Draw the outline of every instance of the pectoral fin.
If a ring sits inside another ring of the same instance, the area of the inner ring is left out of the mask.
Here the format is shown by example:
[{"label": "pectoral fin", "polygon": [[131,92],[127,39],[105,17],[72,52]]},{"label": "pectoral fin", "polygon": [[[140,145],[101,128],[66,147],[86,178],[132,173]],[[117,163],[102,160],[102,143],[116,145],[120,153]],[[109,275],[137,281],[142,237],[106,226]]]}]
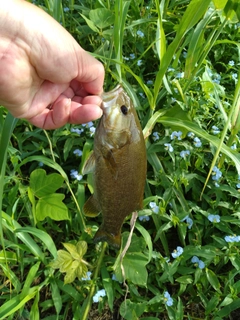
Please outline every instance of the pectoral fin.
[{"label": "pectoral fin", "polygon": [[93,172],[95,168],[95,162],[96,162],[94,153],[92,152],[89,157],[86,161],[84,165],[83,166],[82,171],[82,175],[83,175]]},{"label": "pectoral fin", "polygon": [[94,217],[98,216],[101,210],[98,202],[95,198],[93,194],[86,202],[83,207],[83,211],[84,215],[88,216],[89,217]]}]

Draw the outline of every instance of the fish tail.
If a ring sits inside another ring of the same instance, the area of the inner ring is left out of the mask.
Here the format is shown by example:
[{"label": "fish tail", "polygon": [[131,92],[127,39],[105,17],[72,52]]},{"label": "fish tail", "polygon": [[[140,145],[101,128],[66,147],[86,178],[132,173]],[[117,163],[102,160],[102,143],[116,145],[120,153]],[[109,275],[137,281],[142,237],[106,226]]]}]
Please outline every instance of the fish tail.
[{"label": "fish tail", "polygon": [[95,243],[104,241],[108,243],[110,245],[117,249],[120,249],[121,245],[121,236],[120,232],[116,235],[111,234],[105,231],[103,227],[101,226],[96,233],[93,240],[94,242]]}]

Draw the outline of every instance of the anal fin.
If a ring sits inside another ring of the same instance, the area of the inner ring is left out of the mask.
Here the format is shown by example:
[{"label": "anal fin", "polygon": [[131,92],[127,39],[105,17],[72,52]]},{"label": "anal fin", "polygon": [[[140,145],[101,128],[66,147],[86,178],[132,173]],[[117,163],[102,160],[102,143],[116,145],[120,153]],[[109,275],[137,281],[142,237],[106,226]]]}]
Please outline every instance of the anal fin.
[{"label": "anal fin", "polygon": [[100,227],[96,233],[93,240],[95,243],[104,241],[108,243],[108,244],[112,246],[116,249],[120,249],[121,245],[121,235],[120,233],[116,235],[111,234],[105,231],[103,227],[101,225]]}]

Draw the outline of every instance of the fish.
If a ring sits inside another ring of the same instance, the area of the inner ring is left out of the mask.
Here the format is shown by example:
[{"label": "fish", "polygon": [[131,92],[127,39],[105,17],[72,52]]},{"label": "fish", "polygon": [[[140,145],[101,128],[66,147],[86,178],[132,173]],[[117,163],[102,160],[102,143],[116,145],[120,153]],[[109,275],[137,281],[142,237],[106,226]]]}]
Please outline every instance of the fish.
[{"label": "fish", "polygon": [[83,206],[83,211],[86,216],[96,217],[101,211],[103,218],[102,223],[95,235],[93,240],[95,243],[104,241],[118,250],[121,245],[121,232],[122,226],[126,217],[135,211],[142,209],[147,166],[146,148],[141,126],[136,111],[130,98],[120,84],[116,88],[109,92],[102,93],[102,102],[101,106],[103,113],[95,132],[93,152],[87,161],[83,169],[83,174],[93,172],[93,182],[94,192]]}]

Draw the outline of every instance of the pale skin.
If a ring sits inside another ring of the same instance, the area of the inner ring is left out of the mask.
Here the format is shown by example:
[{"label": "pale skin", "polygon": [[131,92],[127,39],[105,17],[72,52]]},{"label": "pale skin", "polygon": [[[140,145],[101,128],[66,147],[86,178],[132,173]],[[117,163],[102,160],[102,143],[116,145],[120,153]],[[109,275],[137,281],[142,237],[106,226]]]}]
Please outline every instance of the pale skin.
[{"label": "pale skin", "polygon": [[84,50],[62,26],[41,9],[23,0],[0,1],[0,104],[6,107],[14,117],[27,119],[32,124],[44,129],[56,129],[68,123],[76,124],[83,123],[99,118],[102,114],[100,106],[102,100],[100,96],[103,90],[104,74],[103,65]]}]

